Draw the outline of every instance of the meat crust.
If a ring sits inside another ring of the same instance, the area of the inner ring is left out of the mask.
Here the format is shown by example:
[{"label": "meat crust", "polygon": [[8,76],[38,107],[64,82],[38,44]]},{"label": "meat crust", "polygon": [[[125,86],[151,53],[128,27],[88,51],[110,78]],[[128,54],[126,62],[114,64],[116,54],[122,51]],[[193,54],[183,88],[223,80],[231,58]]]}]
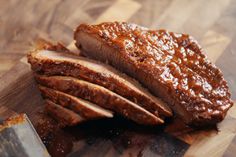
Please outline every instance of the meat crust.
[{"label": "meat crust", "polygon": [[107,62],[118,69],[136,79],[146,87],[156,96],[165,101],[186,123],[196,125],[203,125],[214,124],[223,120],[228,110],[233,104],[231,100],[227,84],[223,77],[222,73],[214,64],[209,61],[201,48],[195,39],[189,35],[170,32],[163,30],[152,30],[133,24],[122,22],[108,22],[97,25],[92,25],[82,24],[75,30],[74,38],[76,41],[76,46],[81,49],[83,54],[89,57],[103,62]]}]

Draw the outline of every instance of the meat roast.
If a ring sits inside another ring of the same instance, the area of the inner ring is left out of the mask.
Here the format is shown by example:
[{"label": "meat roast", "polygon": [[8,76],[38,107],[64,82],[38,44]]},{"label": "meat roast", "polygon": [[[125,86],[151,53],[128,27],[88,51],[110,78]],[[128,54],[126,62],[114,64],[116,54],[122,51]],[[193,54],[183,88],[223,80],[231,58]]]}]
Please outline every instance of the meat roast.
[{"label": "meat roast", "polygon": [[151,30],[137,25],[124,22],[106,22],[96,25],[82,24],[78,26],[74,34],[74,38],[76,42],[76,46],[80,49],[83,55],[103,62],[108,63],[123,72],[136,79],[147,88],[156,96],[168,104],[171,109],[188,124],[199,125],[205,125],[214,124],[221,121],[225,117],[226,113],[232,105],[228,86],[223,77],[222,73],[206,56],[203,50],[194,38],[186,34],[175,33],[164,30]]}]

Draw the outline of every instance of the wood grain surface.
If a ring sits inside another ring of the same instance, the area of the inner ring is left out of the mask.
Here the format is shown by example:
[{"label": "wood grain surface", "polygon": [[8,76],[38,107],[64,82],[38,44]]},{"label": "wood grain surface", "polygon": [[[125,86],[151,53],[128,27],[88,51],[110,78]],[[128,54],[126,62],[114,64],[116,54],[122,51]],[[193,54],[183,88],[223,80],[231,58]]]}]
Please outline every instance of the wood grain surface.
[{"label": "wood grain surface", "polygon": [[[232,0],[120,0],[49,0],[33,1],[25,0],[10,0],[6,1],[2,0],[0,3],[0,27],[1,25],[0,37],[0,116],[4,118],[14,114],[24,112],[28,115],[35,126],[40,120],[43,102],[38,90],[34,82],[30,68],[25,59],[25,55],[32,47],[34,42],[39,38],[50,39],[56,41],[60,41],[67,45],[72,45],[73,35],[73,30],[81,23],[98,23],[104,21],[125,21],[132,22],[155,29],[163,28],[172,31],[183,33],[187,33],[195,37],[200,43],[210,59],[221,69],[229,85],[233,100],[236,100],[236,5],[236,1]],[[121,119],[104,122],[90,123],[83,126],[78,126],[73,129],[79,132],[76,135],[76,141],[67,143],[67,145],[74,145],[69,156],[183,156],[198,157],[220,156],[235,157],[236,137],[236,107],[234,106],[229,112],[225,120],[218,125],[219,132],[212,130],[185,131],[180,128],[180,132],[172,131],[171,126],[152,128],[143,128]],[[97,134],[91,133],[88,130],[99,130]],[[82,134],[82,139],[78,134]],[[87,131],[90,133],[84,135]],[[102,136],[103,132],[106,136]]]}]

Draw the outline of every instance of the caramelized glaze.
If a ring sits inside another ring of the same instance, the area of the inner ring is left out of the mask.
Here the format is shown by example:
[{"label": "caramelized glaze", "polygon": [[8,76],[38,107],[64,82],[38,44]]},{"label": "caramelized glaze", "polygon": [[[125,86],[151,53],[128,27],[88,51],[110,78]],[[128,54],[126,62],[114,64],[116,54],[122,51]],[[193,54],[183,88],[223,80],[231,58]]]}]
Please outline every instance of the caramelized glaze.
[{"label": "caramelized glaze", "polygon": [[81,30],[90,34],[93,34],[104,41],[108,45],[120,51],[116,51],[123,54],[123,56],[132,61],[138,69],[141,69],[155,77],[159,82],[168,88],[168,92],[175,101],[175,104],[179,104],[184,107],[187,111],[192,113],[196,119],[212,118],[215,115],[221,115],[221,121],[227,110],[232,106],[232,102],[230,99],[230,95],[226,81],[223,78],[221,71],[207,59],[203,51],[196,41],[190,36],[185,34],[181,34],[165,31],[167,30],[150,30],[140,26],[123,22],[108,22],[97,25],[89,25],[83,24],[78,27],[77,31]]}]

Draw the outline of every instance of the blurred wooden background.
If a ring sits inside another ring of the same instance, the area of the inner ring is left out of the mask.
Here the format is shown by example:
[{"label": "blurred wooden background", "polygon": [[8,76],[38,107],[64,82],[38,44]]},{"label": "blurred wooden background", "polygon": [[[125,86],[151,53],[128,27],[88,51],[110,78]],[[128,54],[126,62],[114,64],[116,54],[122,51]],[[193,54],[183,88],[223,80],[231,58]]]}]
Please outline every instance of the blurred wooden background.
[{"label": "blurred wooden background", "polygon": [[[187,33],[195,37],[206,51],[208,56],[223,72],[225,77],[229,84],[233,99],[236,100],[236,4],[236,0],[134,0],[39,0],[0,0],[0,101],[0,117],[8,116],[10,112],[27,112],[33,122],[37,122],[37,116],[34,116],[39,108],[42,108],[41,98],[33,82],[29,67],[25,62],[24,58],[26,53],[32,48],[34,42],[39,38],[44,38],[62,42],[67,45],[71,43],[73,39],[73,29],[81,23],[98,23],[104,21],[127,21],[155,29],[163,28],[174,32]],[[196,133],[184,135],[185,143],[193,143],[185,156],[222,156],[235,156],[236,138],[236,109],[235,105],[230,111],[226,119],[218,125],[220,131],[217,135]],[[193,142],[185,142],[190,139]]]}]

